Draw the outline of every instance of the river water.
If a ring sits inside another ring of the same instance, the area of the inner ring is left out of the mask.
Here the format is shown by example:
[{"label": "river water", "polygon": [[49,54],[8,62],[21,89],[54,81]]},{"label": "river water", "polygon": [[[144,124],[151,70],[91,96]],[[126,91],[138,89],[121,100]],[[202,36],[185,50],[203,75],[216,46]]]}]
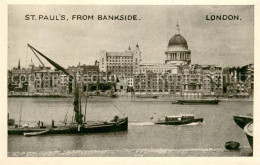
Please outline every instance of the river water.
[{"label": "river water", "polygon": [[[105,133],[78,135],[47,135],[31,137],[26,137],[19,135],[8,135],[8,155],[11,156],[247,156],[252,152],[245,135],[243,131],[237,126],[233,120],[233,115],[253,113],[253,102],[243,101],[231,102],[227,101],[223,101],[218,105],[180,105],[154,100],[140,99],[136,101],[126,98],[91,98],[87,104],[87,120],[111,120],[115,114],[122,116],[118,108],[129,117],[129,128],[127,132]],[[60,98],[8,98],[8,111],[11,117],[18,123],[20,117],[22,124],[36,125],[37,120],[43,121],[44,125],[51,125],[52,118],[56,125],[62,125],[65,118],[70,122],[73,115],[73,108],[68,99]],[[204,118],[204,123],[179,126],[171,126],[155,125],[152,123],[159,118],[163,118],[167,115],[178,115],[181,114],[194,114],[195,116]],[[224,143],[231,140],[239,142],[242,147],[239,151],[232,152],[225,150]],[[86,107],[83,103],[82,108]]]}]

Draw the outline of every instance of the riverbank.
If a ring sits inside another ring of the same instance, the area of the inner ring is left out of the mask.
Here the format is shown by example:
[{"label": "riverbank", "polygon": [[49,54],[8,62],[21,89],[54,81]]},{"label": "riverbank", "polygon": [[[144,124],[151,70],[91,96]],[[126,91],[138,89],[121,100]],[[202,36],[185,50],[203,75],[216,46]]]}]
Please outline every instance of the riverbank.
[{"label": "riverbank", "polygon": [[240,157],[242,156],[247,157],[252,156],[252,151],[250,147],[248,146],[244,146],[239,149],[240,150],[230,151],[223,148],[216,148],[194,149],[152,149],[154,148],[148,149],[132,149],[110,150],[82,150],[62,151],[58,151],[38,152],[8,152],[8,157],[188,157],[203,157],[207,156],[212,157]]},{"label": "riverbank", "polygon": [[[133,96],[127,95],[118,95],[118,97],[114,98],[110,96],[105,96],[102,95],[98,96],[90,96],[90,98],[95,98],[92,100],[95,100],[99,101],[99,98],[103,98],[106,100],[105,98],[109,98],[125,100],[129,100],[137,102],[172,102],[173,100],[180,99],[179,97],[173,97],[168,95],[164,95],[160,96],[157,98],[138,98]],[[8,97],[13,98],[11,97],[18,98],[22,97],[35,98],[71,98],[74,96],[72,95],[67,95],[49,94],[36,94],[32,95],[26,94],[27,95],[21,94],[17,95],[17,94],[15,95],[8,95]],[[219,100],[221,101],[236,102],[244,101],[253,102],[253,98],[221,98],[220,96]],[[211,98],[215,98],[216,97],[212,97]],[[189,99],[189,97],[186,98]],[[206,98],[210,98],[210,97],[208,97]]]}]

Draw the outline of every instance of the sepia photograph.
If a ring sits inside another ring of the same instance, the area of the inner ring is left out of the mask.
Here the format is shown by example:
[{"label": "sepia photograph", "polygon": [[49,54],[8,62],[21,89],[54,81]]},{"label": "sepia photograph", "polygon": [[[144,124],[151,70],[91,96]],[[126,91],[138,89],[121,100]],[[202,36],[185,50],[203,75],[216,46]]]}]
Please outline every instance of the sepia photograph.
[{"label": "sepia photograph", "polygon": [[7,72],[7,157],[254,157],[253,149],[254,97],[254,39],[255,10],[254,5],[50,5],[26,5],[8,4],[7,11]]}]

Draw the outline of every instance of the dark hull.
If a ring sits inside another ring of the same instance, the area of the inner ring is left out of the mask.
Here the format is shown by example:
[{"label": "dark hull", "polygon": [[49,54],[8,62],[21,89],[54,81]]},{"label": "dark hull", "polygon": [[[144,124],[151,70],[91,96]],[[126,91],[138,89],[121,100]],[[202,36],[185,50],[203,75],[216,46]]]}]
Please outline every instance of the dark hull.
[{"label": "dark hull", "polygon": [[[116,123],[107,123],[83,125],[84,126],[79,127],[75,125],[76,126],[64,126],[50,129],[46,134],[71,134],[98,133],[110,132],[127,131],[128,129],[128,117],[121,119]],[[11,128],[9,129],[8,130],[8,134],[11,135],[23,135],[24,133],[35,132],[39,132],[44,131],[47,129],[33,128]]]},{"label": "dark hull", "polygon": [[233,116],[233,118],[236,124],[242,129],[244,129],[244,128],[248,123],[253,121],[253,118],[248,116]]},{"label": "dark hull", "polygon": [[248,141],[253,151],[253,136],[251,136],[247,134],[246,134]]},{"label": "dark hull", "polygon": [[193,123],[199,122],[203,122],[203,118],[199,118],[197,119],[182,121],[159,121],[155,122],[155,124],[170,125],[183,125]]},{"label": "dark hull", "polygon": [[231,141],[225,143],[225,148],[229,150],[235,150],[239,148],[240,146],[241,145],[237,142]]},{"label": "dark hull", "polygon": [[114,98],[118,98],[118,95],[116,94],[112,94],[111,97]]},{"label": "dark hull", "polygon": [[253,122],[251,122],[249,123],[244,127],[244,131],[247,137],[249,143],[253,151]]},{"label": "dark hull", "polygon": [[216,99],[212,100],[205,100],[201,99],[199,100],[195,99],[197,100],[177,100],[177,103],[180,104],[217,104],[221,101],[219,100],[214,100]]},{"label": "dark hull", "polygon": [[158,98],[158,96],[154,95],[148,96],[150,95],[136,95],[137,98]]}]

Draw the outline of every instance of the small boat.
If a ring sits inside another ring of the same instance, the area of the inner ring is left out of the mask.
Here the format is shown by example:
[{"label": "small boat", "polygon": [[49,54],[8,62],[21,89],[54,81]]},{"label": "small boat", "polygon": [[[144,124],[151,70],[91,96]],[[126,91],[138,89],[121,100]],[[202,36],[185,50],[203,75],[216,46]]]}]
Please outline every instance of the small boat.
[{"label": "small boat", "polygon": [[176,101],[172,101],[172,104],[217,104],[221,101],[217,99],[180,99],[179,101],[178,99],[176,103]]},{"label": "small boat", "polygon": [[158,98],[160,96],[156,95],[136,95],[137,98]]},{"label": "small boat", "polygon": [[159,120],[156,122],[154,123],[156,124],[171,125],[181,125],[188,124],[192,123],[203,122],[203,118],[195,118],[194,115],[181,115],[177,116],[167,116],[166,115],[165,120]]},{"label": "small boat", "polygon": [[47,130],[35,132],[24,132],[24,136],[35,136],[47,134],[50,130],[48,128]]},{"label": "small boat", "polygon": [[233,141],[229,141],[225,143],[225,148],[229,150],[235,150],[239,148],[240,147],[240,143]]},{"label": "small boat", "polygon": [[244,128],[244,132],[245,132],[250,145],[253,150],[253,122],[251,122],[247,124]]},{"label": "small boat", "polygon": [[9,112],[8,114],[8,126],[14,126],[15,124],[15,120],[13,119],[9,119]]},{"label": "small boat", "polygon": [[114,98],[118,98],[118,95],[116,94],[111,94],[111,97]]},{"label": "small boat", "polygon": [[172,103],[173,104],[179,104],[177,100],[173,100]]},{"label": "small boat", "polygon": [[233,118],[236,124],[242,129],[244,129],[244,128],[248,123],[253,121],[253,117],[252,114],[247,114],[249,115],[239,115],[233,116]]}]

